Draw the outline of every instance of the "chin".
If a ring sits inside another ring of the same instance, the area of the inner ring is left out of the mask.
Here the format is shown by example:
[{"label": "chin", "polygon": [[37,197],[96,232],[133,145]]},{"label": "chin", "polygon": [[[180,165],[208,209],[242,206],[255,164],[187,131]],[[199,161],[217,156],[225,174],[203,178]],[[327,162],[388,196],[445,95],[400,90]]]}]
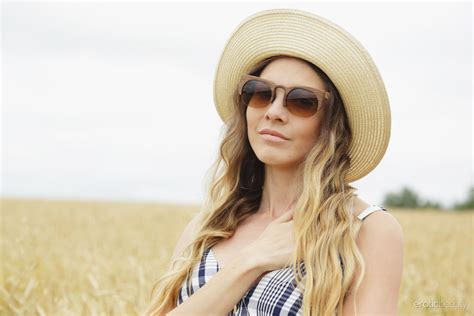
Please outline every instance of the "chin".
[{"label": "chin", "polygon": [[256,153],[257,158],[263,163],[267,165],[277,166],[280,165],[290,165],[294,163],[293,161],[292,161],[281,159],[284,155],[284,154],[275,151],[271,153],[266,152],[264,153]]}]

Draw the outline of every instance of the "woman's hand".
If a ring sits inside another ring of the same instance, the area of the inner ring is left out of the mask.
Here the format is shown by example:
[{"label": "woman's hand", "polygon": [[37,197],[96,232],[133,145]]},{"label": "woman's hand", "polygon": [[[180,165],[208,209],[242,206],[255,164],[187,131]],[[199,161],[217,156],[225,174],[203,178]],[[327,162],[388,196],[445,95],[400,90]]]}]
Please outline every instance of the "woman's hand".
[{"label": "woman's hand", "polygon": [[295,245],[295,237],[293,225],[293,209],[289,209],[279,217],[272,221],[258,238],[254,242],[247,246],[246,250],[253,256],[255,257],[264,272],[279,269],[289,265],[291,256],[293,253]]}]

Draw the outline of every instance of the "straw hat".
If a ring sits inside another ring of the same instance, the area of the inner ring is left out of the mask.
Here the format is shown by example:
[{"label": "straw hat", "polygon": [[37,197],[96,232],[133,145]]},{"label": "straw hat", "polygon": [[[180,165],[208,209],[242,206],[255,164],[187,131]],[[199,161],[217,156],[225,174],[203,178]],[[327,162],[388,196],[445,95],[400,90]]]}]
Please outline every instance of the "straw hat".
[{"label": "straw hat", "polygon": [[242,74],[246,74],[255,64],[271,56],[282,54],[302,58],[316,65],[324,71],[336,86],[343,101],[353,135],[353,139],[348,154],[351,159],[351,166],[346,181],[351,182],[362,178],[375,168],[383,157],[388,146],[391,129],[391,116],[389,102],[383,81],[373,60],[359,41],[341,27],[326,19],[312,13],[297,9],[272,9],[258,12],[244,19],[232,33],[223,50],[216,69],[214,83],[214,101],[218,114],[225,123],[232,114],[233,93]]}]

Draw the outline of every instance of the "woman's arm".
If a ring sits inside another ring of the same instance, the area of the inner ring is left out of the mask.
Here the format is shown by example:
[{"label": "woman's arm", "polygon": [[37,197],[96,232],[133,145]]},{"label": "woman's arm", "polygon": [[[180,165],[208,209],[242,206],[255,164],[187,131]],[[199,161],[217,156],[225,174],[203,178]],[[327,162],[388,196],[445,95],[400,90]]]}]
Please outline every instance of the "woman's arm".
[{"label": "woman's arm", "polygon": [[[355,315],[353,308],[353,304],[355,299],[357,310],[357,315],[380,315],[393,316],[397,315],[398,296],[401,282],[403,262],[403,232],[401,227],[397,220],[390,213],[384,212],[375,212],[366,218],[363,223],[357,239],[357,243],[363,255],[366,266],[366,272],[358,291],[356,299],[352,293],[346,297],[343,307],[343,316],[350,316]],[[356,279],[360,276],[356,273]]]},{"label": "woman's arm", "polygon": [[[220,269],[206,284],[178,306],[166,306],[164,315],[227,315],[250,287],[265,271],[265,270],[253,253],[249,253],[248,248],[245,248],[228,264]],[[197,226],[200,220],[200,215],[198,212],[186,226],[177,242],[172,255],[170,268],[175,260],[194,239],[197,233]]]},{"label": "woman's arm", "polygon": [[226,316],[241,299],[247,291],[261,275],[264,272],[260,265],[253,255],[244,248],[233,260],[223,267],[201,288],[170,312],[166,316],[185,315],[201,315],[205,316],[212,315]]}]

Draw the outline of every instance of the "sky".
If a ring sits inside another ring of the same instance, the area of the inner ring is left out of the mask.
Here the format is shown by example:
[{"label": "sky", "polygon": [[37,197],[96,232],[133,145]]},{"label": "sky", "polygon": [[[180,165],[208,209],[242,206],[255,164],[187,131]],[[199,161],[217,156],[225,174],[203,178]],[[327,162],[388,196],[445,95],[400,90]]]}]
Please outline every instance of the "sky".
[{"label": "sky", "polygon": [[391,138],[387,151],[378,166],[367,176],[352,183],[360,197],[371,204],[381,204],[385,195],[409,185],[422,197],[449,205],[466,197],[469,186],[473,184],[472,39],[472,3],[429,3],[313,2],[309,3],[279,2],[246,3],[56,2],[1,2],[2,63],[1,194],[6,197],[150,201],[178,203],[201,203],[205,196],[205,175],[218,153],[222,124],[213,104],[213,81],[218,60],[228,38],[242,19],[261,10],[281,7],[303,9],[322,16],[341,26],[359,40],[374,60],[384,81],[390,101],[392,120]]}]

